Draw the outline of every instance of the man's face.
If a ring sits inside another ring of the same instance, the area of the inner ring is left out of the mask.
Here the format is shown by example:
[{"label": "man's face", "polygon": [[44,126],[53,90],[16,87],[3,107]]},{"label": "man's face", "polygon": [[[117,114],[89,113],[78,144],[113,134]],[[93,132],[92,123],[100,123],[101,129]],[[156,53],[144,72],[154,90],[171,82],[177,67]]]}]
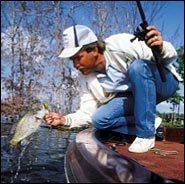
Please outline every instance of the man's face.
[{"label": "man's face", "polygon": [[93,50],[89,52],[85,51],[81,51],[76,54],[70,58],[73,62],[75,68],[79,70],[79,71],[83,73],[81,74],[87,75],[95,71],[95,69],[96,55],[98,54],[96,50],[96,49]]}]

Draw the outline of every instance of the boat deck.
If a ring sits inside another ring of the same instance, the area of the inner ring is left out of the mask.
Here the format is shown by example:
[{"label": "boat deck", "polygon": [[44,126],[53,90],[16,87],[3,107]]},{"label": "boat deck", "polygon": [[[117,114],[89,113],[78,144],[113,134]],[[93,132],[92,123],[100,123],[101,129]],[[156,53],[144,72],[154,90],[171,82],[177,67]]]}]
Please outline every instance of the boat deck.
[{"label": "boat deck", "polygon": [[76,137],[75,141],[70,144],[67,150],[65,158],[65,168],[67,181],[71,183],[184,183],[184,143],[175,142],[169,141],[157,141],[154,149],[148,152],[139,154],[133,153],[128,152],[129,145],[135,137],[131,137],[125,141],[121,141],[118,139],[111,139],[112,137],[107,134],[93,128],[88,128],[78,133]]},{"label": "boat deck", "polygon": [[119,153],[134,160],[140,164],[144,166],[150,170],[166,178],[176,181],[184,181],[184,144],[179,143],[175,142],[165,141],[156,141],[155,146],[155,148],[148,152],[140,154],[136,153],[130,153],[128,150],[129,144],[114,143],[110,142],[107,142],[104,144]]}]

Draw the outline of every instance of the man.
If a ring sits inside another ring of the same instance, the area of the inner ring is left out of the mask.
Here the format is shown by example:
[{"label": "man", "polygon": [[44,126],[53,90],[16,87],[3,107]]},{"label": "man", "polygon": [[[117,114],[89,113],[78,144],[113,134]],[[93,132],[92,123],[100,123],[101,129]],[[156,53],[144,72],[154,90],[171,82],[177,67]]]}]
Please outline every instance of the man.
[{"label": "man", "polygon": [[[78,25],[67,28],[63,33],[63,38],[64,48],[59,57],[64,58],[68,58],[72,60],[75,68],[81,72],[81,97],[80,108],[74,113],[69,114],[65,116],[52,112],[48,113],[45,117],[48,124],[53,126],[62,125],[73,127],[82,125],[88,122],[92,122],[93,126],[98,129],[118,132],[123,134],[136,135],[136,138],[130,146],[128,150],[131,152],[141,153],[146,152],[155,145],[155,137],[156,129],[161,122],[161,119],[155,117],[156,105],[172,96],[177,89],[179,83],[182,79],[176,72],[174,67],[170,63],[176,59],[177,55],[175,48],[168,42],[163,41],[161,34],[154,26],[148,26],[145,41],[136,40],[131,42],[135,35],[124,33],[111,36],[103,41],[99,41],[91,29],[83,25]],[[158,50],[158,56],[164,68],[166,82],[162,82],[151,50],[154,45]]]}]

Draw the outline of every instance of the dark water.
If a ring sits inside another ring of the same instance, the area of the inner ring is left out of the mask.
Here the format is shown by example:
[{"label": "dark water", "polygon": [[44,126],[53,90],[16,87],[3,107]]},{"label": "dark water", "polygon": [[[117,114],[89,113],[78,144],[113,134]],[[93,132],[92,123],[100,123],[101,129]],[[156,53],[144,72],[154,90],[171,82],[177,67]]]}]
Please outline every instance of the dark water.
[{"label": "dark water", "polygon": [[29,138],[16,148],[10,148],[7,143],[12,135],[1,135],[1,183],[67,183],[66,181],[64,169],[64,158],[65,152],[69,143],[74,140],[75,136],[76,136],[77,132],[64,131],[47,127],[44,122],[36,133],[32,134]]}]

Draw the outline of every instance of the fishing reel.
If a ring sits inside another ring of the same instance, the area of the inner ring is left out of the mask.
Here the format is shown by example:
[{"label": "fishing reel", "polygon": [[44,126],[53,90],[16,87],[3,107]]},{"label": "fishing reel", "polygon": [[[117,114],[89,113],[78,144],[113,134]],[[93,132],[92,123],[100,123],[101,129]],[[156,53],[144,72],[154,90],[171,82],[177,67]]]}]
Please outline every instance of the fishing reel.
[{"label": "fishing reel", "polygon": [[129,41],[133,42],[137,37],[139,41],[145,41],[145,37],[148,31],[146,28],[148,25],[146,21],[144,22],[143,22],[140,24],[139,25],[136,29],[136,31],[134,31],[134,32],[135,37]]}]

